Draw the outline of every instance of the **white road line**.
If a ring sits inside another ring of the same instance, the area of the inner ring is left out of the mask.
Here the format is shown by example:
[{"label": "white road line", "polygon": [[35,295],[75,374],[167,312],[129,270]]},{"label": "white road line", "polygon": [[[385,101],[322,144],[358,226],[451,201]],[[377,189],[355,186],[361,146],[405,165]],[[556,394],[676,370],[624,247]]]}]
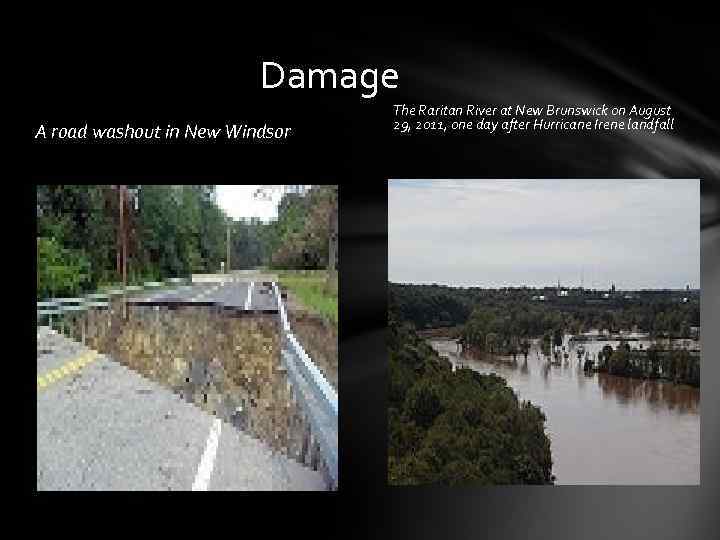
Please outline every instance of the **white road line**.
[{"label": "white road line", "polygon": [[210,481],[214,466],[221,430],[221,420],[217,417],[213,422],[207,442],[205,450],[198,467],[195,480],[192,486],[192,491],[207,491],[209,486]]},{"label": "white road line", "polygon": [[252,294],[252,293],[254,286],[254,282],[251,281],[249,286],[248,289],[248,293],[246,301],[244,307],[245,311],[249,311],[251,306]]}]

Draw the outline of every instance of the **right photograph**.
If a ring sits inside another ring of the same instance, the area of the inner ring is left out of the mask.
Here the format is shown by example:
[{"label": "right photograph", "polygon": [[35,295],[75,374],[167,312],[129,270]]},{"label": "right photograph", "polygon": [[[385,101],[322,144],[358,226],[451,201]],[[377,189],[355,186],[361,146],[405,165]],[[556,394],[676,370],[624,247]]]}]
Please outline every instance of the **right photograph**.
[{"label": "right photograph", "polygon": [[694,179],[496,179],[392,179],[388,181],[388,323],[389,386],[388,393],[388,484],[393,485],[562,485],[700,485],[700,180]]}]

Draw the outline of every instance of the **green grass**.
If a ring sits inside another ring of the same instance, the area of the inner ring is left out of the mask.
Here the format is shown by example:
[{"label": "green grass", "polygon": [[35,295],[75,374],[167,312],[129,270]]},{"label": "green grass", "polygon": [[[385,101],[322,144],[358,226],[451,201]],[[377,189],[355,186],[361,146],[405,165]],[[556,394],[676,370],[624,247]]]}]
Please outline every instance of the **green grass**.
[{"label": "green grass", "polygon": [[304,307],[320,315],[337,326],[338,320],[338,299],[336,294],[329,293],[326,288],[326,273],[322,271],[279,271],[278,276],[281,285],[288,289]]}]

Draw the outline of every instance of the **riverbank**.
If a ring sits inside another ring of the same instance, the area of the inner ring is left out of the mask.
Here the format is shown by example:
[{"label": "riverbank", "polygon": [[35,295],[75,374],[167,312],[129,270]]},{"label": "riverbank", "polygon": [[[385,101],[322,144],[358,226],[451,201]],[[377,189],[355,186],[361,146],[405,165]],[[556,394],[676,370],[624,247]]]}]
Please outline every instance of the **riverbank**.
[{"label": "riverbank", "polygon": [[503,378],[493,375],[475,373],[469,370],[454,371],[450,363],[441,357],[409,325],[397,322],[391,317],[390,322],[389,357],[390,385],[388,397],[389,438],[388,459],[388,482],[393,485],[442,484],[508,485],[517,484],[553,484],[550,438],[546,432],[544,411],[533,404],[521,400]]},{"label": "riverbank", "polygon": [[467,371],[502,377],[513,390],[519,400],[528,400],[542,409],[546,417],[546,431],[552,443],[553,472],[557,484],[656,485],[696,485],[700,478],[700,391],[695,387],[658,380],[640,379],[601,373],[587,373],[574,361],[563,361],[559,364],[548,363],[537,343],[533,343],[526,360],[520,354],[515,362],[511,356],[486,354],[475,355],[468,351],[458,352],[456,341],[439,339],[428,342],[438,354],[456,368],[456,374]]},{"label": "riverbank", "polygon": [[425,329],[421,330],[417,330],[417,335],[424,339],[441,338],[455,339],[459,336],[462,329],[462,325],[456,325],[456,326]]}]

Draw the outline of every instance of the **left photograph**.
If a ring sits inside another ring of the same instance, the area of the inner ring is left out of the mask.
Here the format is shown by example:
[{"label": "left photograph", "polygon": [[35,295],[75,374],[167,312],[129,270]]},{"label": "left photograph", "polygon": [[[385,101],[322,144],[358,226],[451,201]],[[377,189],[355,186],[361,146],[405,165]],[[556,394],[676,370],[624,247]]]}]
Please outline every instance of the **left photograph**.
[{"label": "left photograph", "polygon": [[338,349],[339,189],[334,185],[37,185],[37,491],[334,491],[338,489]]}]

